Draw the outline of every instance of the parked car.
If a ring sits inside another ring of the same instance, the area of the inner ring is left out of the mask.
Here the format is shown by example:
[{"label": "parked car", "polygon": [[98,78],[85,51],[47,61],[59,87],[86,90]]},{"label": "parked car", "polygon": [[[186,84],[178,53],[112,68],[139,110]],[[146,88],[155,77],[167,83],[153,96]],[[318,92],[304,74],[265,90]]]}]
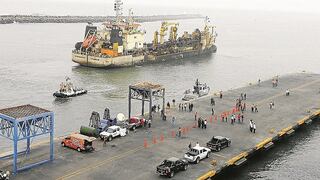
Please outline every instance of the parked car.
[{"label": "parked car", "polygon": [[121,136],[121,137],[126,136],[127,132],[127,129],[126,128],[122,128],[119,126],[109,126],[107,130],[100,133],[101,140],[102,139],[107,139],[108,141],[112,141],[112,139],[116,137]]},{"label": "parked car", "polygon": [[170,177],[170,178],[174,176],[174,174],[182,170],[187,170],[188,164],[188,162],[184,159],[179,159],[175,157],[171,157],[171,158],[165,160],[158,166],[157,167],[156,171],[158,175],[165,176]]},{"label": "parked car", "polygon": [[92,145],[92,142],[97,138],[91,137],[90,137],[80,134],[71,134],[62,140],[61,145],[64,147],[68,147],[77,150],[78,152],[85,151],[93,151],[94,149]]},{"label": "parked car", "polygon": [[135,129],[143,126],[145,122],[146,122],[144,118],[135,117],[131,117],[128,121],[127,124],[127,128],[131,130],[135,130]]},{"label": "parked car", "polygon": [[0,170],[0,180],[9,180],[10,176],[10,172],[8,171],[5,172],[5,171]]},{"label": "parked car", "polygon": [[229,138],[224,137],[220,136],[213,136],[211,140],[207,143],[207,147],[211,149],[213,151],[219,151],[224,148],[229,147],[231,144],[231,139]]},{"label": "parked car", "polygon": [[208,148],[199,146],[196,146],[192,147],[186,154],[185,152],[184,158],[188,161],[193,163],[197,163],[198,164],[202,159],[207,158],[210,156],[211,150]]}]

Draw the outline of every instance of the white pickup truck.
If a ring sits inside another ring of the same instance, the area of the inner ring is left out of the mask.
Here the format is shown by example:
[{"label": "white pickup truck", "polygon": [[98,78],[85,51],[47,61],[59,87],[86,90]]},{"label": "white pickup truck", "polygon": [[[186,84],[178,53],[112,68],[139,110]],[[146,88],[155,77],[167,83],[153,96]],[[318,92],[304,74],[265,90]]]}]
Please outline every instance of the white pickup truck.
[{"label": "white pickup truck", "polygon": [[101,132],[100,135],[101,139],[107,139],[108,141],[112,141],[112,139],[116,137],[121,136],[121,137],[126,136],[127,132],[127,129],[126,128],[122,128],[119,126],[114,126],[116,125],[108,127],[106,131]]},{"label": "white pickup truck", "polygon": [[208,148],[199,146],[195,146],[193,147],[186,153],[185,154],[184,158],[190,162],[194,162],[198,164],[202,159],[207,158],[210,156],[211,150]]}]

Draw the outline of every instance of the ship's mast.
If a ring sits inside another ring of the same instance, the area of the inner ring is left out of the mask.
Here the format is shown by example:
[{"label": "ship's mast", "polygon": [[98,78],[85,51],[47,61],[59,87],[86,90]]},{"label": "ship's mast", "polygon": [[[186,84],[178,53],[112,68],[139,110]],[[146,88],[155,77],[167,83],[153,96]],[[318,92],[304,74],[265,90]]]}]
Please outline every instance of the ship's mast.
[{"label": "ship's mast", "polygon": [[116,13],[116,22],[118,25],[121,21],[121,16],[123,15],[122,10],[123,10],[122,5],[123,5],[122,0],[115,0],[114,6],[114,10]]}]

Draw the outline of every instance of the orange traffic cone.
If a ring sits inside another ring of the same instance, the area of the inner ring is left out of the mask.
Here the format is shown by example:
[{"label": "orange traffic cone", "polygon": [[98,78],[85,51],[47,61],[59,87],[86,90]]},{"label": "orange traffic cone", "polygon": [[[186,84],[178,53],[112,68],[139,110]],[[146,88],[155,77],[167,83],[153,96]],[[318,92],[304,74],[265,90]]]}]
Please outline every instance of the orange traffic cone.
[{"label": "orange traffic cone", "polygon": [[146,138],[144,140],[144,148],[147,148],[148,146],[148,144]]}]

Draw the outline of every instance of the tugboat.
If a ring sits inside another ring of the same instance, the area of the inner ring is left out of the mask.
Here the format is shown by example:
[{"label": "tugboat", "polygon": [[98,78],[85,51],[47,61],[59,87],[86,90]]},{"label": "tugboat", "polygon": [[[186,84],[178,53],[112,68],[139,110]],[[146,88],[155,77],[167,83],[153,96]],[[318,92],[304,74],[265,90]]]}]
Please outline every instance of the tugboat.
[{"label": "tugboat", "polygon": [[72,83],[71,84],[71,79],[68,77],[67,76],[65,84],[63,81],[60,85],[60,90],[53,93],[53,96],[60,98],[64,98],[77,96],[80,95],[88,93],[86,92],[88,91],[81,88],[74,87]]},{"label": "tugboat", "polygon": [[198,98],[199,97],[204,96],[208,94],[209,94],[210,88],[206,83],[203,84],[198,81],[198,79],[197,79],[193,88],[193,91],[192,91],[189,89],[184,92],[184,96],[183,96],[182,100],[187,101]]}]

